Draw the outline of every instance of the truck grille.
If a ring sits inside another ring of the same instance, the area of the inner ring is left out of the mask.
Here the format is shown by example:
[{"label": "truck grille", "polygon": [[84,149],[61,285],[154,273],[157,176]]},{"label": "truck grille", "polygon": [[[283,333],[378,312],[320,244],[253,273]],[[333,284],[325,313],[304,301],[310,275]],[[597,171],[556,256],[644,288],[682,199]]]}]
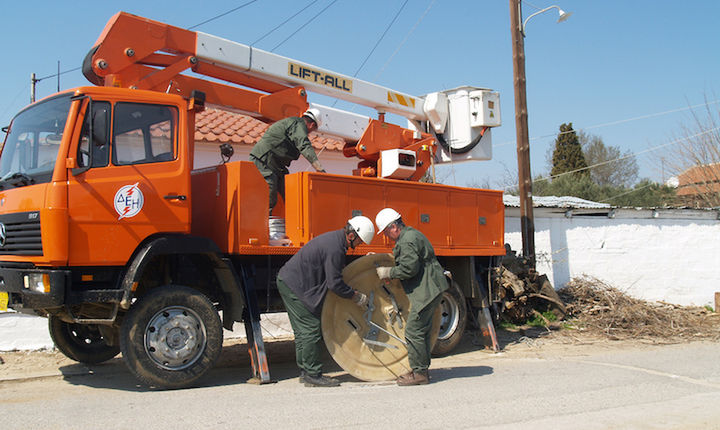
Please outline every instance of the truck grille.
[{"label": "truck grille", "polygon": [[40,214],[38,210],[31,212],[26,212],[0,215],[0,255],[43,255],[41,235]]}]

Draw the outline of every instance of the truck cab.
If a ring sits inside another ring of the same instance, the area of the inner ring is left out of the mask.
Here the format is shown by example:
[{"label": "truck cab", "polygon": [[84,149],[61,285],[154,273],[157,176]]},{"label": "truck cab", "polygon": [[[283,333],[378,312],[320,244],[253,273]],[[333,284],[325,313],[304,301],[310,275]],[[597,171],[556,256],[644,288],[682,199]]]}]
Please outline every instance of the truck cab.
[{"label": "truck cab", "polygon": [[90,285],[111,281],[114,276],[99,268],[124,266],[142,242],[157,233],[190,233],[190,204],[189,200],[191,159],[188,155],[187,101],[180,97],[149,92],[97,87],[85,87],[64,92],[31,105],[16,116],[9,127],[0,160],[0,218],[3,243],[0,247],[1,277],[21,277],[23,288],[12,292],[12,304],[27,303],[36,310],[39,301],[49,308],[63,305],[66,285],[74,280],[59,268],[67,266],[88,268],[76,281]]}]

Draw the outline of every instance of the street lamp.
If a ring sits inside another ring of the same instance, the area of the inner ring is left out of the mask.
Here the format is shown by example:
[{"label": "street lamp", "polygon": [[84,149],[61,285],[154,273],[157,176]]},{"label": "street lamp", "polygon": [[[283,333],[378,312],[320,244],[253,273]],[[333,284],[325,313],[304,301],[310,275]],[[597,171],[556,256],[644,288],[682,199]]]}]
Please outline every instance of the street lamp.
[{"label": "street lamp", "polygon": [[532,181],[530,165],[528,121],[526,87],[524,43],[525,27],[531,18],[552,9],[557,9],[559,13],[558,23],[564,21],[571,15],[554,5],[530,15],[524,22],[522,21],[521,0],[510,0],[510,11],[513,54],[515,109],[518,166],[519,188],[520,214],[523,255],[528,261],[533,270],[535,266],[534,221],[532,197]]},{"label": "street lamp", "polygon": [[559,7],[555,5],[553,5],[532,14],[525,19],[522,25],[521,30],[523,37],[525,37],[525,28],[529,20],[535,16],[543,13],[552,9],[557,9],[559,14],[557,22],[558,23],[566,21],[572,14],[572,12],[567,12],[563,10]]}]

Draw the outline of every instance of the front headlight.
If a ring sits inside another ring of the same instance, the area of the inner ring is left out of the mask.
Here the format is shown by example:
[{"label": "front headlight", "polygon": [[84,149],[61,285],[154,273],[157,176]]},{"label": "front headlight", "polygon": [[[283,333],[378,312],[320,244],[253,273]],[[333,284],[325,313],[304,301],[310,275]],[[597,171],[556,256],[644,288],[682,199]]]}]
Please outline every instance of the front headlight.
[{"label": "front headlight", "polygon": [[50,278],[49,274],[37,273],[31,273],[24,276],[24,287],[29,290],[40,293],[50,293]]}]

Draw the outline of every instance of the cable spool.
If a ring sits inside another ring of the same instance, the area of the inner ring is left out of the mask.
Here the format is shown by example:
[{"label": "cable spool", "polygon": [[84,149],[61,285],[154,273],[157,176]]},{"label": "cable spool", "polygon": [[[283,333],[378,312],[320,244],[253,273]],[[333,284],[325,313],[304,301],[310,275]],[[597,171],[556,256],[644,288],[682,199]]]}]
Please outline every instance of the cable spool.
[{"label": "cable spool", "polygon": [[[343,271],[343,280],[353,288],[373,298],[368,309],[362,309],[350,300],[342,298],[332,293],[327,294],[322,311],[321,320],[323,337],[328,350],[337,364],[352,376],[364,381],[379,381],[392,380],[411,370],[408,361],[404,333],[407,317],[410,307],[409,300],[398,279],[386,284],[378,278],[375,268],[381,266],[394,266],[394,258],[389,254],[375,254],[362,257],[349,264]],[[439,332],[441,315],[439,307],[433,318],[432,338],[436,339]]]}]

